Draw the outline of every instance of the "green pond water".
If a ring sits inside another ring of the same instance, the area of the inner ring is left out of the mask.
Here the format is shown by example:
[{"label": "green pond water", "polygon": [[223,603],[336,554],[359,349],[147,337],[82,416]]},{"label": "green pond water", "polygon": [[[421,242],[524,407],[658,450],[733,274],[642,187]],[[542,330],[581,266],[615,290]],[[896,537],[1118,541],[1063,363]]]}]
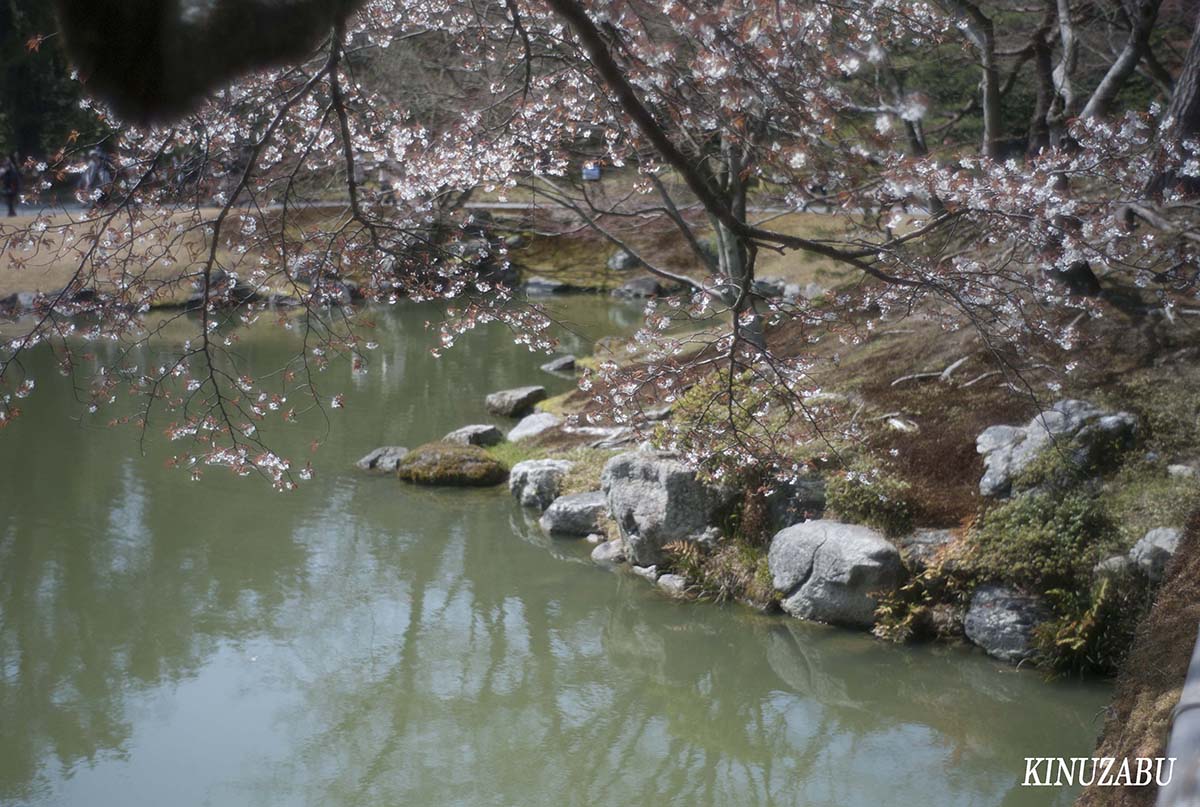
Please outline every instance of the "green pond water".
[{"label": "green pond water", "polygon": [[[156,427],[143,452],[133,429],[105,427],[110,415],[85,416],[43,351],[29,358],[39,382],[22,418],[0,435],[0,803],[18,805],[666,805],[1063,805],[1071,792],[1019,788],[1026,756],[1089,756],[1108,691],[1101,685],[1046,682],[960,647],[893,647],[860,635],[727,607],[669,601],[637,577],[592,565],[586,542],[547,539],[504,490],[424,490],[356,472],[352,461],[379,444],[416,445],[466,423],[489,421],[481,401],[487,391],[533,382],[563,391],[571,384],[536,370],[546,359],[513,345],[501,329],[478,331],[440,360],[430,356],[432,309],[402,306],[378,314],[378,348],[365,375],[334,367],[322,383],[348,402],[327,427],[313,421],[270,434],[278,447],[303,458],[313,437],[325,438],[313,461],[317,477],[293,494],[276,494],[263,481],[211,470],[199,483],[164,465],[172,447]],[[554,303],[579,333],[565,335],[566,349],[587,351],[587,337],[630,331],[638,310],[584,297]],[[274,369],[295,349],[295,337],[273,326],[245,333],[238,351],[257,369]]]}]

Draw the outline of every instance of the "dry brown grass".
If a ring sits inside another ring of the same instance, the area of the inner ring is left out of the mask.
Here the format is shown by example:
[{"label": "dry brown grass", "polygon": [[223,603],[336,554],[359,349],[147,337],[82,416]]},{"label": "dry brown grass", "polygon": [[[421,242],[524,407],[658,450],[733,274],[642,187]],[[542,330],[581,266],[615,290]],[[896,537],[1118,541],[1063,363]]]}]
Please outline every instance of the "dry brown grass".
[{"label": "dry brown grass", "polygon": [[[213,207],[179,209],[165,220],[133,217],[126,211],[95,214],[61,213],[41,218],[29,214],[0,220],[0,299],[16,292],[52,293],[61,289],[79,275],[83,286],[103,292],[120,285],[141,284],[153,293],[152,307],[177,305],[193,291],[192,281],[201,273],[210,253],[211,238],[206,231],[220,211]],[[216,267],[246,276],[260,265],[261,256],[276,254],[281,213],[275,209],[260,217],[261,239],[239,237],[237,209],[226,221],[222,242],[216,251]],[[288,211],[286,235],[289,240],[301,237],[306,231],[336,229],[345,211],[335,206],[316,206]],[[278,270],[267,283],[270,290],[286,294],[296,291]],[[108,245],[92,254],[97,236],[107,224]],[[30,235],[33,224],[45,225],[40,235]],[[232,233],[233,243],[225,242]]]},{"label": "dry brown grass", "polygon": [[[1163,755],[1168,734],[1171,714],[1180,696],[1200,622],[1200,511],[1191,518],[1150,613],[1139,629],[1128,662],[1118,678],[1114,700],[1108,711],[1095,756],[1119,758],[1158,757]],[[1078,807],[1152,807],[1158,790],[1152,785],[1147,787],[1093,787],[1086,789],[1077,802]]]}]

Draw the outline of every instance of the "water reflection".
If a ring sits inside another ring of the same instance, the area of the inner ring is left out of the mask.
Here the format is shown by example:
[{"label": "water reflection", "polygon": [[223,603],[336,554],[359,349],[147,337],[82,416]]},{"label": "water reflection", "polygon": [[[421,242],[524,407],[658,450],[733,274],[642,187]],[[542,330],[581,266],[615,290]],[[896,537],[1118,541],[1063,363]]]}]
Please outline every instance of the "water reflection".
[{"label": "water reflection", "polygon": [[[1090,749],[1104,692],[1081,686],[1053,686],[952,649],[895,649],[859,636],[726,608],[688,606],[663,599],[641,580],[587,564],[584,543],[547,538],[503,491],[428,491],[349,473],[350,461],[379,442],[417,442],[483,417],[482,393],[536,377],[537,356],[496,348],[497,333],[484,333],[442,363],[429,358],[421,311],[381,318],[377,362],[347,395],[352,418],[336,421],[317,462],[318,479],[294,496],[277,496],[254,484],[213,476],[196,485],[161,468],[164,446],[142,458],[128,433],[70,421],[66,397],[47,393],[0,442],[0,483],[7,494],[0,534],[0,802],[19,804],[412,804],[525,805],[644,803],[847,805],[920,802],[949,805],[1046,803],[1017,788],[1025,755],[1080,755]],[[245,353],[265,365],[287,357],[287,340],[271,335],[245,343]],[[610,312],[588,300],[601,333]]]}]

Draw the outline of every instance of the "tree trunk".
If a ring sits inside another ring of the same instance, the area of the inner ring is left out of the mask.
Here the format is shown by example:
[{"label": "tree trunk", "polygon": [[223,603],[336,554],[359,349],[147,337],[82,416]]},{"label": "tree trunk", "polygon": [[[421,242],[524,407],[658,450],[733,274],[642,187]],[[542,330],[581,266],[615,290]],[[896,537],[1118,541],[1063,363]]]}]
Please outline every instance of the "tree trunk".
[{"label": "tree trunk", "polygon": [[999,154],[1001,136],[1001,84],[995,49],[994,27],[991,19],[986,16],[977,5],[969,0],[945,0],[946,7],[962,21],[965,34],[977,51],[982,74],[981,83],[981,99],[984,133],[981,147],[983,155],[994,158]]},{"label": "tree trunk", "polygon": [[[1168,148],[1177,148],[1184,140],[1196,138],[1200,133],[1200,17],[1196,22],[1192,38],[1164,120],[1163,145]],[[1179,177],[1172,169],[1166,169],[1150,182],[1147,188],[1148,195],[1159,195],[1169,188],[1192,195],[1200,194],[1200,177]]]},{"label": "tree trunk", "polygon": [[1200,131],[1200,19],[1198,19],[1188,51],[1169,106],[1167,110],[1167,119],[1169,123],[1168,134],[1177,141],[1182,139],[1196,136]]},{"label": "tree trunk", "polygon": [[1055,94],[1053,75],[1052,50],[1048,29],[1037,32],[1034,41],[1034,66],[1037,83],[1035,110],[1030,123],[1029,140],[1029,153],[1037,155],[1050,146],[1051,138],[1049,120]]},{"label": "tree trunk", "polygon": [[1147,49],[1162,0],[1132,0],[1125,8],[1130,26],[1130,30],[1125,46],[1089,99],[1082,112],[1081,117],[1101,116],[1105,114],[1112,102],[1127,80],[1135,71]]}]

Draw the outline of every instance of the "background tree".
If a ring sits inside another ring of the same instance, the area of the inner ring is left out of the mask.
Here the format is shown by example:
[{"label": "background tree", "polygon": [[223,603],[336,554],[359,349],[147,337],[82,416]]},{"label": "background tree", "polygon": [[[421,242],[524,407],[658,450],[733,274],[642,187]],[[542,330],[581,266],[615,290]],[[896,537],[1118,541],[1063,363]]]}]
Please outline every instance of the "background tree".
[{"label": "background tree", "polygon": [[[454,300],[442,342],[481,321],[505,320],[531,348],[547,348],[545,312],[512,299],[504,248],[461,205],[471,193],[535,189],[574,221],[622,244],[615,222],[660,217],[675,226],[696,257],[695,271],[649,270],[690,290],[671,317],[654,308],[641,339],[658,347],[634,369],[606,365],[587,385],[620,416],[643,388],[677,389],[704,368],[725,365],[730,383],[718,398],[729,416],[692,442],[698,455],[720,451],[737,463],[787,463],[776,447],[821,433],[803,355],[774,355],[770,331],[838,322],[853,328],[916,309],[952,328],[972,326],[1006,372],[1022,346],[1070,342],[1078,315],[1101,314],[1111,300],[1076,282],[1085,273],[1100,289],[1154,287],[1150,305],[1169,309],[1195,290],[1198,230],[1181,182],[1160,201],[1142,191],[1163,171],[1185,178],[1196,173],[1187,137],[1162,123],[1167,90],[1180,100],[1195,83],[1179,47],[1194,27],[1193,9],[1145,0],[1114,3],[1056,1],[1034,9],[979,2],[764,3],[758,0],[656,5],[630,0],[602,6],[569,0],[510,0],[502,5],[383,0],[295,16],[289,42],[220,37],[222,27],[266,11],[252,0],[175,23],[169,10],[132,31],[124,62],[87,34],[86,4],[60,1],[75,61],[91,66],[87,83],[142,119],[171,113],[169,124],[122,127],[119,178],[103,203],[67,223],[48,217],[3,233],[12,259],[33,266],[68,255],[77,268],[69,285],[39,300],[35,327],[0,359],[0,375],[17,395],[28,389],[19,356],[39,340],[54,340],[65,367],[74,366],[79,313],[97,318],[85,335],[138,342],[151,337],[142,315],[194,287],[185,305],[199,313],[197,339],[156,368],[118,367],[85,385],[95,406],[126,388],[144,400],[143,423],[162,408],[177,413],[170,434],[198,443],[182,460],[261,469],[284,481],[291,466],[264,448],[257,424],[300,392],[316,407],[338,403],[318,393],[311,376],[339,353],[364,363],[367,340],[353,326],[352,296]],[[305,348],[281,373],[288,387],[270,389],[240,372],[227,328],[284,299],[305,306]],[[755,291],[756,257],[766,251],[810,253],[842,264],[860,277],[830,308],[765,300]],[[171,36],[202,29],[214,70],[202,86],[159,81]],[[731,328],[710,330],[699,357],[681,361],[678,342],[661,335],[672,316],[710,317],[730,314]],[[603,198],[572,179],[582,159],[603,161],[627,182],[628,192]],[[837,224],[832,235],[815,236],[776,226],[772,211],[815,207]],[[212,81],[255,68],[181,117]],[[46,170],[50,176],[71,170],[80,156],[68,148]],[[127,56],[141,48],[156,56],[140,65]]]}]

